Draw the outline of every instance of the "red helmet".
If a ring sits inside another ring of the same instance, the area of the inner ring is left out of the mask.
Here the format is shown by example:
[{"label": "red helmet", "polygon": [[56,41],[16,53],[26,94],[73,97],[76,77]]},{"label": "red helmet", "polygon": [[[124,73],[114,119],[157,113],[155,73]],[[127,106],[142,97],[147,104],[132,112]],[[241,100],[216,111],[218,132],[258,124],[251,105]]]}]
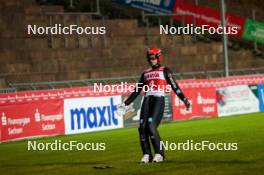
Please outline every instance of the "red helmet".
[{"label": "red helmet", "polygon": [[149,62],[151,59],[157,58],[159,63],[162,59],[162,57],[161,50],[155,47],[152,47],[148,49],[147,54],[147,58]]}]

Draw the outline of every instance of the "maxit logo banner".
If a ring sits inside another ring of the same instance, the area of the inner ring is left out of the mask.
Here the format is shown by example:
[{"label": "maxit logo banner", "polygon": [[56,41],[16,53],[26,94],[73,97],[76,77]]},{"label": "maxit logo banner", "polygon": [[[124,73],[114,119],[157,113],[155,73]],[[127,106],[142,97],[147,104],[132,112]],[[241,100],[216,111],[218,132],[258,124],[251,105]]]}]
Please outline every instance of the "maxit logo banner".
[{"label": "maxit logo banner", "polygon": [[121,96],[107,96],[103,97],[92,97],[80,98],[64,99],[64,109],[65,133],[68,134],[80,133],[87,132],[103,130],[119,128],[123,128],[123,117],[117,115],[117,105],[121,103]]},{"label": "maxit logo banner", "polygon": [[176,0],[113,0],[113,2],[117,2],[116,3],[128,5],[132,7],[137,8],[153,13],[173,13],[174,3],[175,5]]}]

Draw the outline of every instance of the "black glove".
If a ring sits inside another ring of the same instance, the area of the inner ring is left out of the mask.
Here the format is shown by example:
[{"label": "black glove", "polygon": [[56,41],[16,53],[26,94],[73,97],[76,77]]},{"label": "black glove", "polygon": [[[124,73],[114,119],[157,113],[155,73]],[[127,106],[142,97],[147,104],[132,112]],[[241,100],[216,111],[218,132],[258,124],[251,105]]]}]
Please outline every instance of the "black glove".
[{"label": "black glove", "polygon": [[183,101],[186,107],[186,108],[188,112],[191,106],[190,102],[185,98],[184,101]]}]

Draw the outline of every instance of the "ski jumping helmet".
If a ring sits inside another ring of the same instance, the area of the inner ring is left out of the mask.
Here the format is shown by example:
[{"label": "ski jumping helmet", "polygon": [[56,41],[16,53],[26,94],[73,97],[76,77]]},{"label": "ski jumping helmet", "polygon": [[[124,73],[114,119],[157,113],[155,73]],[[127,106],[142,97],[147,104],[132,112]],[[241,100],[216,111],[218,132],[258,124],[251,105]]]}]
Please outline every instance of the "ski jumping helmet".
[{"label": "ski jumping helmet", "polygon": [[147,52],[147,58],[149,62],[151,59],[157,58],[159,63],[161,60],[162,62],[162,57],[163,59],[161,52],[161,50],[155,47],[152,47],[148,49]]}]

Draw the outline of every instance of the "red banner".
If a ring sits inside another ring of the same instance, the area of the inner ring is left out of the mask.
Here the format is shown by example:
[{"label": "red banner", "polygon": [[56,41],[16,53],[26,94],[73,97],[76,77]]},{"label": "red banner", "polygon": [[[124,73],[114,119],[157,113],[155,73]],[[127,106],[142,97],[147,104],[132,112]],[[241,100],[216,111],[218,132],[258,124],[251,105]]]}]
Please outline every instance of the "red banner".
[{"label": "red banner", "polygon": [[229,86],[242,85],[247,85],[264,84],[264,76],[262,75],[249,75],[247,76],[234,76],[218,78],[210,79],[202,79],[182,80],[178,81],[181,88],[201,88],[212,87],[217,88]]},{"label": "red banner", "polygon": [[[114,86],[113,91],[106,92],[105,89],[108,90],[109,88],[102,89],[97,89],[93,87],[81,87],[67,88],[51,90],[38,90],[30,91],[22,92],[24,91],[11,93],[4,94],[0,94],[0,105],[5,105],[17,103],[21,103],[37,101],[42,100],[52,100],[59,99],[74,98],[85,97],[106,96],[122,94],[124,93],[119,93],[118,92],[115,87],[115,85],[111,85]],[[132,84],[127,84],[123,86],[126,87]],[[124,88],[125,89],[124,94],[129,92]]]},{"label": "red banner", "polygon": [[[83,87],[66,88],[54,90],[42,90],[12,93],[4,94],[0,94],[0,113],[1,117],[0,124],[0,140],[10,140],[22,138],[46,135],[64,134],[64,111],[63,106],[64,99],[86,97],[93,97],[115,95],[128,94],[128,87],[133,84],[124,84],[124,86],[114,86],[113,91],[108,92],[109,88],[104,89],[101,91],[98,89]],[[214,100],[216,99],[215,94],[215,88],[238,85],[264,84],[264,75],[253,75],[251,76],[232,76],[227,78],[199,79],[179,80],[178,82],[180,86],[184,91],[187,97],[191,100],[192,108],[190,112],[185,111],[185,106],[173,93],[172,100],[173,120],[183,120],[198,117],[207,117],[216,116],[216,108]],[[120,93],[117,90],[124,87],[124,91]]]},{"label": "red banner", "polygon": [[[183,21],[188,24],[194,24],[197,26],[208,25],[211,27],[218,28],[216,27],[221,26],[221,16],[220,11],[207,7],[200,6],[190,3],[183,2],[182,0],[177,0],[175,5],[174,12],[175,14],[180,15],[185,15],[183,16],[174,16],[174,19]],[[234,36],[240,38],[242,37],[244,24],[245,24],[245,18],[226,13],[226,21],[227,27],[237,27],[238,31],[238,33],[232,36]]]},{"label": "red banner", "polygon": [[[97,96],[119,95],[122,94],[129,94],[129,89],[133,89],[134,85],[130,88],[129,86],[133,85],[132,83],[128,83],[123,85],[124,89],[122,93],[117,93],[118,87],[113,87],[114,91],[110,92],[104,92],[104,90],[101,91],[92,87],[82,87],[66,88],[54,90],[37,90],[33,91],[19,92],[4,94],[0,94],[0,106],[9,104],[31,102],[41,100],[53,100],[58,99],[73,98]],[[228,86],[241,85],[260,84],[264,84],[264,75],[250,75],[248,76],[234,76],[210,79],[193,79],[181,80],[177,81],[181,88],[197,88],[216,87],[216,88]]]},{"label": "red banner", "polygon": [[183,102],[173,93],[172,98],[172,102],[173,120],[183,120],[201,117],[207,117],[205,118],[212,117],[217,117],[216,93],[216,92],[215,88],[198,88],[192,89],[194,88],[190,88],[186,89],[182,89],[185,95],[189,100],[191,104],[191,108],[188,112]]},{"label": "red banner", "polygon": [[3,141],[16,139],[29,137],[53,135],[64,134],[63,100],[40,100],[38,101],[22,103],[15,103],[11,105],[3,105],[0,107],[1,115],[1,132],[2,136],[1,140]]}]

